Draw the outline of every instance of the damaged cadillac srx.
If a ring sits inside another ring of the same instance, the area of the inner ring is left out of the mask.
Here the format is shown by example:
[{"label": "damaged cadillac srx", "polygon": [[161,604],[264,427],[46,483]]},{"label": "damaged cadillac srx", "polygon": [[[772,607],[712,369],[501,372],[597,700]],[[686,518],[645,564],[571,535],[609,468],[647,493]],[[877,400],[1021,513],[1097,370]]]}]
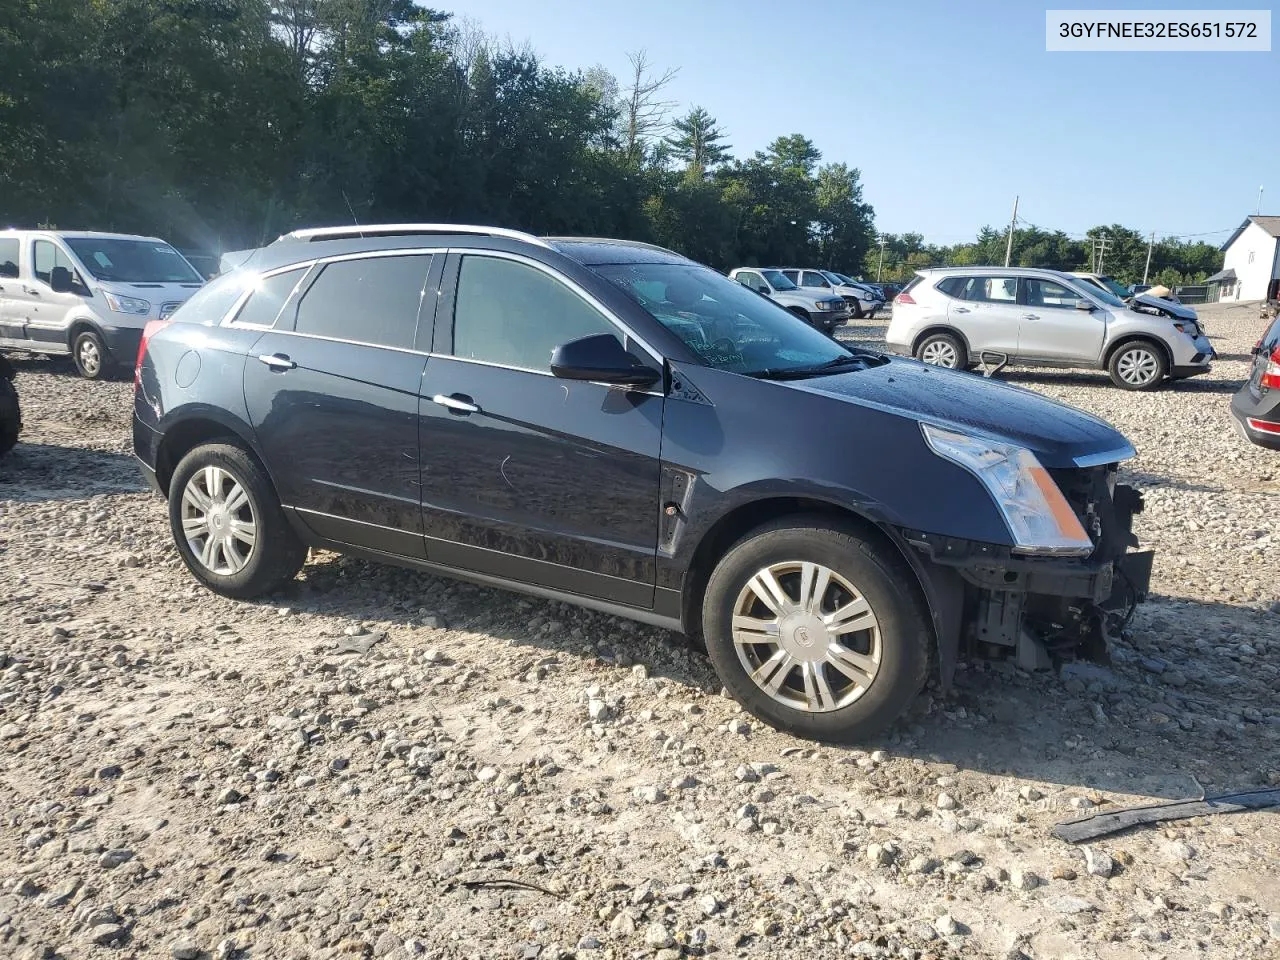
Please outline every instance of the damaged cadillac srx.
[{"label": "damaged cadillac srx", "polygon": [[932,675],[947,684],[960,655],[1010,658],[1030,670],[1078,657],[1105,658],[1109,638],[1146,594],[1152,563],[1130,530],[1143,499],[1116,474],[1134,449],[1114,428],[1094,417],[1015,386],[839,343],[752,291],[671,251],[626,241],[537,237],[489,227],[398,225],[297,231],[263,248],[145,332],[135,375],[134,448],[147,476],[165,497],[177,552],[198,581],[228,597],[256,597],[283,588],[303,567],[309,547],[327,549],[564,601],[690,634],[702,641],[726,688],[757,718],[805,737],[846,740],[871,735],[898,716]]}]

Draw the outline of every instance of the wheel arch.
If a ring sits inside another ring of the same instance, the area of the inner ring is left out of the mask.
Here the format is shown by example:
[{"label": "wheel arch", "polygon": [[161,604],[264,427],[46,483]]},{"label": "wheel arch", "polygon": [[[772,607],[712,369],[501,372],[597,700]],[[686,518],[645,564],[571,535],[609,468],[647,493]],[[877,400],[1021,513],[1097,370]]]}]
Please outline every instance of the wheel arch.
[{"label": "wheel arch", "polygon": [[707,585],[715,566],[733,544],[763,525],[791,516],[822,515],[853,529],[861,536],[881,546],[891,560],[897,560],[903,568],[911,589],[923,606],[934,635],[934,646],[944,685],[950,682],[957,656],[963,586],[951,571],[928,568],[897,533],[868,515],[820,498],[798,494],[759,498],[736,506],[715,521],[702,536],[694,550],[685,577],[682,601],[681,620],[687,635],[701,643],[701,611]]},{"label": "wheel arch", "polygon": [[957,328],[946,324],[934,323],[923,328],[913,339],[911,345],[911,354],[915,355],[921,343],[930,336],[937,334],[947,334],[955,337],[961,342],[966,352],[965,362],[968,363],[973,354],[972,346],[967,337]]},{"label": "wheel arch", "polygon": [[105,349],[106,337],[99,322],[94,317],[81,315],[72,318],[67,328],[66,345],[69,352],[74,353],[74,342],[77,336],[88,329],[97,334],[102,341]]},{"label": "wheel arch", "polygon": [[274,487],[274,483],[247,430],[242,425],[209,411],[202,410],[165,426],[163,430],[163,436],[157,448],[155,469],[156,479],[162,491],[167,495],[174,470],[183,457],[197,446],[218,440],[230,442],[242,448],[254,458]]},{"label": "wheel arch", "polygon": [[1113,344],[1109,345],[1104,355],[1102,363],[1102,369],[1108,369],[1111,362],[1116,353],[1125,346],[1137,342],[1145,343],[1153,346],[1160,350],[1166,365],[1166,374],[1174,364],[1172,352],[1168,345],[1159,338],[1151,334],[1143,333],[1131,333],[1119,337]]}]

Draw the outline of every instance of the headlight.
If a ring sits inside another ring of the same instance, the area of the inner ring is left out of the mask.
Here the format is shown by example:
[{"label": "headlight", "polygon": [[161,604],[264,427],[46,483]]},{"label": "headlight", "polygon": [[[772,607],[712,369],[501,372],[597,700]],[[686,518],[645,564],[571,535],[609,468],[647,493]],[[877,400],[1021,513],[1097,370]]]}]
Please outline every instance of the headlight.
[{"label": "headlight", "polygon": [[819,311],[828,311],[832,309],[831,302],[823,300],[825,301],[816,301],[816,309]]},{"label": "headlight", "polygon": [[122,313],[140,315],[147,315],[150,310],[150,303],[144,300],[111,293],[103,291],[104,298],[112,311]]},{"label": "headlight", "polygon": [[1032,452],[1020,446],[985,439],[922,423],[925,439],[935,453],[965,468],[983,482],[1002,513],[1015,542],[1014,553],[1088,556],[1095,547],[1057,485]]}]

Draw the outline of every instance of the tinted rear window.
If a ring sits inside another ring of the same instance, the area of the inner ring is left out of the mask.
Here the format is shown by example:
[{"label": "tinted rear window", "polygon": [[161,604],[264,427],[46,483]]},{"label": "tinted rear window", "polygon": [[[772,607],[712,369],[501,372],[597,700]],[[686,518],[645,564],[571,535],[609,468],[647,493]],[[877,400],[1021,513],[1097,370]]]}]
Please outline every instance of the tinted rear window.
[{"label": "tinted rear window", "polygon": [[172,319],[177,322],[208,324],[217,324],[234,305],[244,291],[246,284],[252,283],[256,278],[254,274],[243,271],[234,271],[222,275],[201,287],[173,314]]},{"label": "tinted rear window", "polygon": [[259,281],[254,291],[235,317],[235,324],[263,327],[273,327],[279,313],[305,272],[305,268],[299,268],[265,278]]},{"label": "tinted rear window", "polygon": [[371,257],[333,262],[326,265],[300,301],[295,328],[297,332],[382,346],[410,349],[414,346],[421,298],[431,259],[430,255]]}]

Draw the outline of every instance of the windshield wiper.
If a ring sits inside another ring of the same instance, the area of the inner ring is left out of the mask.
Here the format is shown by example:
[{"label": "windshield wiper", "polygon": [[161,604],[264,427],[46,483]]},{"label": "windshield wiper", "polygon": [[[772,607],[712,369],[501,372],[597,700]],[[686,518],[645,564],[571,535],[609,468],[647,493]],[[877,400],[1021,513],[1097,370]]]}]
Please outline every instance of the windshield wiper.
[{"label": "windshield wiper", "polygon": [[798,379],[814,376],[821,376],[828,373],[834,373],[839,368],[855,364],[862,367],[870,365],[870,358],[852,354],[838,357],[815,366],[775,369],[766,368],[762,370],[750,372],[745,374],[759,379],[778,380]]}]

